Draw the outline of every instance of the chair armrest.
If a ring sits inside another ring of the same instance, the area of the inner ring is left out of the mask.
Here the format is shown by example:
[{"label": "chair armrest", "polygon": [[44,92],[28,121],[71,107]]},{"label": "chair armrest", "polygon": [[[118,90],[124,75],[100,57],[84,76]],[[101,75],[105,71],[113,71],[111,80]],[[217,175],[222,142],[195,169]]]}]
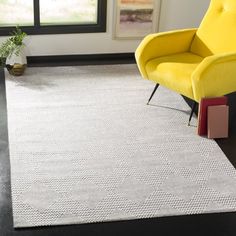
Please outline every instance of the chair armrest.
[{"label": "chair armrest", "polygon": [[194,98],[196,101],[200,101],[201,98],[206,97],[213,97],[225,95],[236,91],[236,53],[224,53],[222,54],[218,54],[207,57],[201,62],[195,70],[192,75],[192,82]]},{"label": "chair armrest", "polygon": [[178,30],[160,33],[151,34],[145,37],[140,44],[137,49],[135,53],[135,56],[137,64],[139,68],[140,72],[144,78],[147,78],[147,74],[145,68],[147,62],[152,59],[163,56],[178,53],[189,51],[192,41],[197,29],[184,29],[182,30]]}]

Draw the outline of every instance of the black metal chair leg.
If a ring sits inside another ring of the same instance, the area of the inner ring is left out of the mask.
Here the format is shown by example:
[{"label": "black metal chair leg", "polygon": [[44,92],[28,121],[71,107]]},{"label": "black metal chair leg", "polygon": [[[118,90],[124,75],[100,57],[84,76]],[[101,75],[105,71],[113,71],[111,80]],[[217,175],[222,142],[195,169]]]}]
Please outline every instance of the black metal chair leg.
[{"label": "black metal chair leg", "polygon": [[190,126],[190,123],[194,112],[196,107],[197,103],[195,100],[192,105],[192,108],[189,119],[188,126]]},{"label": "black metal chair leg", "polygon": [[149,104],[149,103],[151,100],[156,91],[159,86],[159,84],[156,84],[156,85],[147,103],[148,106]]}]

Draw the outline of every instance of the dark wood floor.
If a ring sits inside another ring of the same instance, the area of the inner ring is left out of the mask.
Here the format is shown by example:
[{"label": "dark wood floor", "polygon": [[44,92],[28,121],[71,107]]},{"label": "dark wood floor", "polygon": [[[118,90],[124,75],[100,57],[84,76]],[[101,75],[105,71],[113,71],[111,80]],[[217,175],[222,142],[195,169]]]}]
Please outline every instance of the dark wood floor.
[{"label": "dark wood floor", "polygon": [[[5,87],[5,83],[3,71],[0,68],[0,236],[29,236],[33,235],[40,236],[44,236],[85,235],[100,235],[104,236],[109,235],[146,235],[167,236],[171,235],[192,236],[236,236],[236,213],[228,213],[210,214],[186,216],[167,217],[150,219],[105,223],[90,224],[66,226],[49,227],[33,228],[14,230],[13,225],[10,186],[10,167],[8,145],[7,118]],[[230,139],[218,140],[220,146],[234,166],[236,166],[236,121],[235,123],[236,108],[235,104],[236,98],[235,94],[229,96],[231,113],[230,111]]]}]

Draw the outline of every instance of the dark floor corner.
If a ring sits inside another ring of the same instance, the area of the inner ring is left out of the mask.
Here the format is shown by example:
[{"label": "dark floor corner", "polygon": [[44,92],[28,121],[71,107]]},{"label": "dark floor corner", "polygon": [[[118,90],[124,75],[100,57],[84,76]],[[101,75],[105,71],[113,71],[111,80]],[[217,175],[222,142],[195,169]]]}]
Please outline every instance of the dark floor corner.
[{"label": "dark floor corner", "polygon": [[235,148],[236,142],[236,121],[235,123],[236,117],[236,108],[235,104],[236,98],[236,93],[231,93],[233,94],[228,95],[230,111],[230,118],[229,122],[230,132],[230,137],[227,139],[216,140],[218,144],[224,152],[228,158],[234,166],[236,169],[236,146]]},{"label": "dark floor corner", "polygon": [[[10,187],[10,166],[8,148],[7,119],[4,72],[0,68],[0,236],[44,236],[85,235],[100,235],[104,236],[109,235],[137,235],[180,236],[236,236],[236,213],[224,213],[197,215],[169,217],[129,221],[104,223],[78,225],[46,227],[22,229],[15,230],[13,227]],[[235,146],[236,142],[236,123],[235,125],[236,108],[234,102],[236,98],[236,94],[229,95],[230,111],[230,139],[218,140],[217,141],[219,145],[225,153],[233,165],[236,167],[236,150]]]}]

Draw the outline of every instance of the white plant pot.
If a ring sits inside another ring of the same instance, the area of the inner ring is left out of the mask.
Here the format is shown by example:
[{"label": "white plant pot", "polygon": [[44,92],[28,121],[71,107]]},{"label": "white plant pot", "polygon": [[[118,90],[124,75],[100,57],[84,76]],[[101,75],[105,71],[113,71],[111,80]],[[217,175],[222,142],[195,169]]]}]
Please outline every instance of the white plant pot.
[{"label": "white plant pot", "polygon": [[13,54],[9,59],[9,56],[6,60],[6,66],[10,74],[15,75],[13,76],[18,76],[23,75],[24,72],[27,64],[27,61],[25,52],[24,47],[21,47],[20,51],[18,55]]},{"label": "white plant pot", "polygon": [[6,63],[8,65],[12,65],[17,64],[26,65],[27,63],[27,61],[25,51],[23,45],[21,48],[18,56],[14,54],[9,58],[7,58]]}]

